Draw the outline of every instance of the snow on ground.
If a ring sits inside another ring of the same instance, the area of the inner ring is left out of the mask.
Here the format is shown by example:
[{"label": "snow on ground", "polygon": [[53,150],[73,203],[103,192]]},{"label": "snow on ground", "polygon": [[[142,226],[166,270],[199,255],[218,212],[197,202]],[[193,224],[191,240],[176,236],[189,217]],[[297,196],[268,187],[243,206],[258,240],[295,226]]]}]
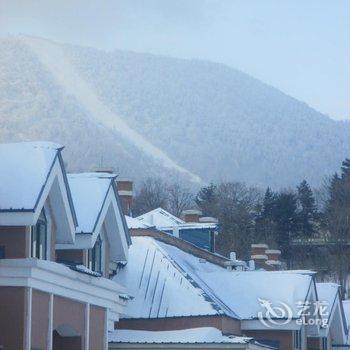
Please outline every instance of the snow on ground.
[{"label": "snow on ground", "polygon": [[33,209],[41,191],[45,183],[58,151],[63,146],[48,142],[21,142],[23,143],[0,144],[0,210],[4,210],[13,209],[17,210],[26,209]]},{"label": "snow on ground", "polygon": [[232,336],[226,336],[222,335],[221,331],[212,327],[205,327],[201,328],[196,328],[171,331],[148,331],[140,330],[118,329],[109,334],[109,342],[145,343],[222,343],[245,344],[250,342],[252,338]]},{"label": "snow on ground", "polygon": [[123,119],[109,109],[101,100],[85,80],[81,77],[60,45],[43,39],[26,37],[21,39],[37,56],[40,61],[67,93],[75,97],[80,104],[92,115],[95,121],[109,128],[118,132],[141,151],[159,161],[166,167],[188,175],[193,182],[201,183],[203,182],[201,178],[178,164],[163,151],[155,146],[140,134],[125,123]]},{"label": "snow on ground", "polygon": [[100,212],[108,190],[111,184],[111,179],[115,178],[115,175],[100,173],[82,173],[80,174],[69,174],[67,175],[73,202],[78,222],[77,232],[88,233],[92,233]]}]

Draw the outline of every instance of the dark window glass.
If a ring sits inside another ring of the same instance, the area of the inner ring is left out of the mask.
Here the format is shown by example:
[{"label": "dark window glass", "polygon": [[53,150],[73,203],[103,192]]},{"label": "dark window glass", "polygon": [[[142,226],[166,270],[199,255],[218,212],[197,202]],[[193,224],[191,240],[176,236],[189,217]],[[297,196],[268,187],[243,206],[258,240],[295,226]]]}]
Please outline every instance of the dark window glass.
[{"label": "dark window glass", "polygon": [[1,245],[3,246],[0,246],[0,259],[5,259],[5,246]]},{"label": "dark window glass", "polygon": [[31,233],[31,256],[40,259],[46,260],[47,258],[47,221],[44,210],[43,209],[35,226],[32,226]]},{"label": "dark window glass", "polygon": [[88,268],[96,272],[102,273],[102,241],[99,235],[98,237],[95,244],[93,248],[88,250]]}]

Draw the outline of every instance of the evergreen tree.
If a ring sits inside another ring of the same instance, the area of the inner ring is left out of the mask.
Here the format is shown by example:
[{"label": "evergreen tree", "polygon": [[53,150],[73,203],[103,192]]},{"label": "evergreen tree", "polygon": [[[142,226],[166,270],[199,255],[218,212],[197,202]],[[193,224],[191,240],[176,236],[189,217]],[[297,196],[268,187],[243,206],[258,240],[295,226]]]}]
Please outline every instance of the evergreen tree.
[{"label": "evergreen tree", "polygon": [[278,194],[276,201],[276,206],[274,211],[274,215],[276,224],[276,229],[277,243],[280,248],[282,252],[282,255],[287,262],[288,268],[290,267],[291,255],[292,254],[291,243],[292,239],[296,236],[297,230],[297,200],[295,194],[292,192],[282,192]]},{"label": "evergreen tree", "polygon": [[314,195],[309,185],[306,180],[303,180],[297,188],[298,209],[298,213],[299,235],[302,237],[311,237],[314,233],[314,225],[317,213]]},{"label": "evergreen tree", "polygon": [[330,183],[329,190],[329,198],[326,207],[325,213],[327,229],[329,234],[329,239],[332,244],[329,258],[332,270],[335,272],[342,287],[343,295],[345,292],[345,288],[350,268],[349,254],[350,230],[350,159],[345,159],[342,164],[341,168],[342,172],[340,176],[336,174],[333,177]]},{"label": "evergreen tree", "polygon": [[217,205],[218,200],[217,195],[217,186],[210,182],[209,186],[203,187],[201,189],[198,193],[195,199],[195,201],[198,206],[201,210],[205,216],[212,216],[216,217],[218,216]]},{"label": "evergreen tree", "polygon": [[255,236],[256,242],[268,243],[271,247],[276,245],[276,233],[275,214],[277,194],[272,191],[269,186],[266,190],[263,200],[262,206],[259,214],[257,215],[255,225]]}]

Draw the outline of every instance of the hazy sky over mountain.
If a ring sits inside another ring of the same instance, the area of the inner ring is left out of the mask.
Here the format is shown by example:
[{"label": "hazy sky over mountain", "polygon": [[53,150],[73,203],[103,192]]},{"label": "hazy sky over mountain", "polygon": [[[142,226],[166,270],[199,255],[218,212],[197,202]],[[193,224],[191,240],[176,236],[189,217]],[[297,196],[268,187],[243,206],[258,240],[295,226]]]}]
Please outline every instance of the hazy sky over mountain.
[{"label": "hazy sky over mountain", "polygon": [[24,34],[41,36],[59,41],[108,49],[117,48],[138,51],[164,54],[178,57],[207,59],[228,64],[264,81],[301,100],[337,119],[350,118],[350,1],[346,0],[155,0],[19,0],[0,0],[0,35]]}]

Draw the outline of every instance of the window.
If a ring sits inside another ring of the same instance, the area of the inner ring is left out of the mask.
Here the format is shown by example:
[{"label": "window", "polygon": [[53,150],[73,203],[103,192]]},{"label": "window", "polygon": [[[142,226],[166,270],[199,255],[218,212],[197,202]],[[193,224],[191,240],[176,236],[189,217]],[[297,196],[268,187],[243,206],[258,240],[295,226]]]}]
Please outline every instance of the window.
[{"label": "window", "polygon": [[322,338],[322,350],[327,350],[328,348],[328,343],[327,339],[328,341],[327,337],[323,337],[325,338]]},{"label": "window", "polygon": [[31,257],[32,257],[45,260],[47,259],[47,220],[44,209],[43,209],[41,213],[35,226],[32,226],[31,231]]},{"label": "window", "polygon": [[88,250],[88,268],[96,272],[102,273],[102,241],[99,235],[93,248]]},{"label": "window", "polygon": [[302,340],[301,331],[295,331],[294,334],[294,349],[302,349]]},{"label": "window", "polygon": [[[0,259],[5,259],[5,246],[1,245],[0,248]],[[0,349],[1,350],[1,346]]]}]

